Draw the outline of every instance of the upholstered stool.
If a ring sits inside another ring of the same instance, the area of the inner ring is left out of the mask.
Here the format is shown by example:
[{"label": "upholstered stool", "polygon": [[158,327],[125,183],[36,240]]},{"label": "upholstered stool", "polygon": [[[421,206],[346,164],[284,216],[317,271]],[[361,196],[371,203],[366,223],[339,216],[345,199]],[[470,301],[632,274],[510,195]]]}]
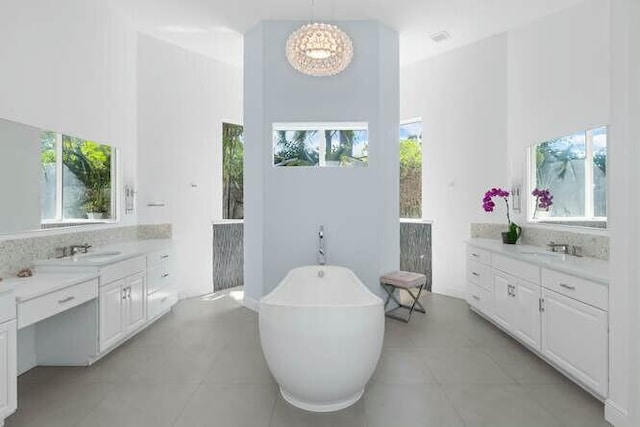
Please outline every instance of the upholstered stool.
[{"label": "upholstered stool", "polygon": [[[385,308],[392,299],[398,306],[387,312],[385,316],[408,323],[414,310],[418,311],[426,314],[426,310],[418,300],[423,290],[426,283],[426,276],[422,274],[404,271],[396,271],[384,275],[380,277],[380,283],[383,289],[387,292],[388,296],[385,303]],[[403,304],[398,300],[394,294],[396,290],[405,290],[413,299],[413,303],[410,305]],[[392,313],[400,309],[408,310],[406,316],[399,316]],[[410,290],[417,289],[417,295]]]}]

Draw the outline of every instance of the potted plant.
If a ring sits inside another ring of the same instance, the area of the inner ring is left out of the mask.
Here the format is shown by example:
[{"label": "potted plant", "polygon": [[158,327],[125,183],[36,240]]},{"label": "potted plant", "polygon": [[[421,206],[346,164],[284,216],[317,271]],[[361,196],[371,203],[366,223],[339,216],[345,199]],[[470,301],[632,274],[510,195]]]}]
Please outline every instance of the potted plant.
[{"label": "potted plant", "polygon": [[106,189],[101,186],[97,186],[87,189],[86,193],[84,206],[88,219],[92,220],[103,219],[110,209],[110,201],[106,194]]},{"label": "potted plant", "polygon": [[495,207],[494,197],[499,197],[504,200],[506,207],[506,213],[508,224],[508,231],[501,233],[503,243],[508,244],[515,244],[521,235],[522,229],[516,223],[512,222],[510,218],[508,197],[510,193],[500,188],[493,188],[485,193],[483,200],[483,209],[487,212],[493,212]]}]

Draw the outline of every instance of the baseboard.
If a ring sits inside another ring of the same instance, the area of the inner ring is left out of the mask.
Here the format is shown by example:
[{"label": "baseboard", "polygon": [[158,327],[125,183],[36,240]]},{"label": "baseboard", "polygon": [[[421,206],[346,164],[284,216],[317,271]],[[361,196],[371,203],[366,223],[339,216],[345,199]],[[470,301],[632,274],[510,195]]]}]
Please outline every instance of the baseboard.
[{"label": "baseboard", "polygon": [[259,302],[245,295],[243,299],[243,305],[247,308],[255,312],[259,312]]},{"label": "baseboard", "polygon": [[608,398],[605,402],[605,419],[615,427],[631,427],[630,421],[628,416],[628,412],[620,407],[620,406]]}]

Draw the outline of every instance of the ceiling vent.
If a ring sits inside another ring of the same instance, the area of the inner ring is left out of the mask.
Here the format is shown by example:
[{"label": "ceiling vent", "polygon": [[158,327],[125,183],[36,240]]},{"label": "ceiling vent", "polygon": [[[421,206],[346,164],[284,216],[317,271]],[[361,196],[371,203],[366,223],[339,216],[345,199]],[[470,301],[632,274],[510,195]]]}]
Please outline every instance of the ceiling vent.
[{"label": "ceiling vent", "polygon": [[437,43],[441,43],[447,41],[451,39],[451,35],[446,31],[440,31],[429,36],[433,42]]}]

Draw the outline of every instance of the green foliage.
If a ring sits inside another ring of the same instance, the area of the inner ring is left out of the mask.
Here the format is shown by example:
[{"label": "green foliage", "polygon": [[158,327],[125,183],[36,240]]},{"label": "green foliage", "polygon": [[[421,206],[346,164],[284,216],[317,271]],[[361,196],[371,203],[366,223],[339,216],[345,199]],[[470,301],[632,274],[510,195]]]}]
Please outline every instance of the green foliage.
[{"label": "green foliage", "polygon": [[420,218],[422,213],[421,204],[422,206],[422,146],[420,142],[417,138],[400,140],[400,218]]},{"label": "green foliage", "polygon": [[307,147],[306,141],[314,136],[318,131],[294,131],[291,139],[287,139],[287,131],[277,131],[277,140],[276,142],[277,150],[274,154],[274,164],[278,166],[316,166],[319,162],[319,156],[318,152]]},{"label": "green foliage", "polygon": [[243,131],[243,127],[238,125],[223,123],[223,137],[222,141],[223,149],[223,189],[224,193],[223,208],[223,215],[225,219],[241,219],[243,215],[241,208],[243,204],[243,162],[244,158]]},{"label": "green foliage", "polygon": [[41,165],[50,164],[56,162],[56,133],[48,131],[43,131],[41,135]]}]

